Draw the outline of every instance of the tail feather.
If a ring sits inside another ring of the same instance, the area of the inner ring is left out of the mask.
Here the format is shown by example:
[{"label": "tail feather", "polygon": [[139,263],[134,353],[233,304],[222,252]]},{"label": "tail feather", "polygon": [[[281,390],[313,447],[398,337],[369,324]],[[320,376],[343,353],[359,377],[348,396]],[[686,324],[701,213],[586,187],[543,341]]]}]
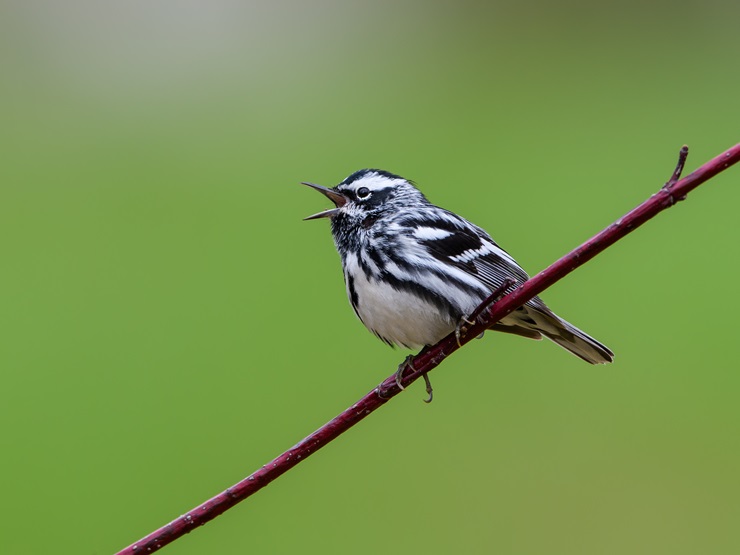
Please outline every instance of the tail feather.
[{"label": "tail feather", "polygon": [[542,307],[534,307],[526,304],[500,323],[506,325],[510,323],[505,320],[512,320],[510,325],[525,327],[532,330],[536,330],[549,339],[580,358],[592,364],[600,364],[611,363],[614,358],[614,354],[608,347],[559,317],[547,308],[543,303]]}]

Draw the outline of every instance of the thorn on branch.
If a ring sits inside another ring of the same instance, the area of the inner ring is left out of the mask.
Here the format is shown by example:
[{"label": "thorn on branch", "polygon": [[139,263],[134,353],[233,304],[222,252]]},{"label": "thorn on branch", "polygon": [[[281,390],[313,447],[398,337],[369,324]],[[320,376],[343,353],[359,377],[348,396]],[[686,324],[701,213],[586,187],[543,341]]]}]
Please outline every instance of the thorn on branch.
[{"label": "thorn on branch", "polygon": [[679,157],[674,171],[670,178],[663,187],[663,189],[670,189],[680,178],[686,162],[689,150],[687,145],[684,145],[681,149],[679,153]]}]

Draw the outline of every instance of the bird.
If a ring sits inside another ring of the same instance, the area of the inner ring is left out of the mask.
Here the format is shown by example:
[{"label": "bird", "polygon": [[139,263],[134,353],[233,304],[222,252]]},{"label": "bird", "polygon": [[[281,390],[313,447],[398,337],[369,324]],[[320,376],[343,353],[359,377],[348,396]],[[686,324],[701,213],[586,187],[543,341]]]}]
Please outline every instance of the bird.
[{"label": "bird", "polygon": [[[431,203],[412,181],[387,171],[378,169],[360,169],[331,188],[307,182],[301,183],[316,190],[333,202],[334,207],[309,216],[305,220],[328,218],[335,246],[340,256],[347,296],[354,312],[367,329],[388,345],[412,349],[427,348],[454,331],[459,332],[461,323],[493,292],[511,283],[522,283],[530,278],[512,256],[498,245],[485,230],[454,213]],[[488,329],[538,340],[545,337],[588,363],[601,364],[613,362],[614,354],[608,347],[558,316],[538,297],[534,297]],[[404,368],[403,362],[396,376],[398,385]],[[426,384],[431,399],[431,386],[425,374]]]}]

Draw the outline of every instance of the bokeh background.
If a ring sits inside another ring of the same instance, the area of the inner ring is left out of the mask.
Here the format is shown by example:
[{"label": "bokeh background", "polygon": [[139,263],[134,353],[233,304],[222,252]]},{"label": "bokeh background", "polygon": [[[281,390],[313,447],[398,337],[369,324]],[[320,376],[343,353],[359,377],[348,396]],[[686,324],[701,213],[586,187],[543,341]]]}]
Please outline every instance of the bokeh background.
[{"label": "bokeh background", "polygon": [[[315,2],[7,0],[0,5],[0,266],[1,468],[0,532],[3,553],[113,553],[233,484],[344,409],[392,372],[407,353],[388,349],[363,329],[348,305],[327,223],[301,221],[329,204],[299,180],[334,185],[357,168],[380,167],[414,179],[431,200],[482,225],[533,274],[651,195],[670,176],[681,144],[690,144],[689,171],[740,140],[737,3],[712,0],[673,2]],[[342,438],[237,508],[165,549],[170,553],[335,553],[678,554],[740,552],[740,367],[737,350],[739,168],[732,168],[544,294],[553,309],[609,345],[618,355],[613,366],[592,368],[551,344],[488,333],[434,371],[435,402],[427,407],[421,384],[413,387]]]}]

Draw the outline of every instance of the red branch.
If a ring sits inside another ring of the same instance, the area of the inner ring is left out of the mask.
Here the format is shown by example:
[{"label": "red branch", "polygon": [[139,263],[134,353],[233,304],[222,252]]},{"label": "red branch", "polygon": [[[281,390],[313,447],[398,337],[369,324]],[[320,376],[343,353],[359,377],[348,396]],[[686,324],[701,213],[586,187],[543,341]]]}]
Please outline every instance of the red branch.
[{"label": "red branch", "polygon": [[[408,369],[401,383],[406,386],[439,365],[445,358],[485,330],[491,323],[499,320],[595,256],[663,210],[684,199],[690,191],[740,160],[740,143],[705,164],[685,178],[679,180],[688,151],[687,147],[682,148],[676,168],[669,181],[654,195],[598,234],[488,307],[482,309],[475,323],[468,328],[458,342],[453,332],[435,345],[422,351],[411,360],[412,371]],[[339,415],[290,449],[241,481],[118,553],[128,555],[154,552],[197,527],[206,523],[256,492],[349,429],[400,392],[394,373],[381,384]]]}]

